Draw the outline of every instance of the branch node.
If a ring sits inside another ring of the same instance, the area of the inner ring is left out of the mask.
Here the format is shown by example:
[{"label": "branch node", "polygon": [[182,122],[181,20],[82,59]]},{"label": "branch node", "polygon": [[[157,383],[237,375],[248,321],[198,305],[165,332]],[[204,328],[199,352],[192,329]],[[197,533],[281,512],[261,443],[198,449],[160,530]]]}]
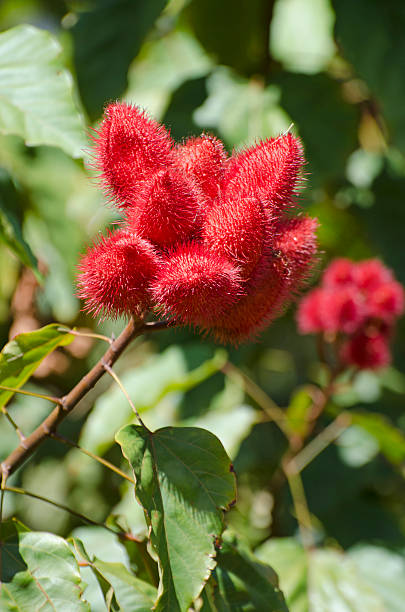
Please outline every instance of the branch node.
[{"label": "branch node", "polygon": [[59,403],[62,407],[63,410],[67,412],[69,411],[69,408],[67,404],[66,397],[67,396],[62,396],[64,397],[60,398]]},{"label": "branch node", "polygon": [[1,484],[1,488],[3,489],[6,483],[6,481],[9,475],[10,469],[8,465],[4,462],[3,461],[0,465],[0,467],[2,475]]}]

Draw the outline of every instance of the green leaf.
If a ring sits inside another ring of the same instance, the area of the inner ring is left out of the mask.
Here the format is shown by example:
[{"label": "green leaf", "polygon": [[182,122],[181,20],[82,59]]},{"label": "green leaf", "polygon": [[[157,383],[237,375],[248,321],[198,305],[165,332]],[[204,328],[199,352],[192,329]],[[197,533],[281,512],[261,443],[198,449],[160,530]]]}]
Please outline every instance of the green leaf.
[{"label": "green leaf", "polygon": [[223,527],[223,511],[235,500],[235,481],[230,462],[219,440],[208,431],[197,428],[162,428],[153,433],[140,426],[130,425],[122,429],[115,438],[122,447],[123,453],[132,466],[137,484],[135,494],[144,508],[151,531],[151,542],[159,558],[161,585],[156,610],[187,611],[193,601],[197,598],[215,565],[215,538],[221,534]]},{"label": "green leaf", "polygon": [[25,266],[32,268],[35,272],[37,278],[41,278],[37,267],[37,261],[29,246],[23,237],[19,223],[12,211],[6,209],[0,195],[0,241],[4,242]]},{"label": "green leaf", "polygon": [[79,559],[81,558],[85,560],[91,569],[98,582],[104,596],[108,611],[113,610],[144,612],[150,612],[157,595],[156,588],[150,584],[134,576],[132,572],[121,562],[104,561],[92,555],[89,556],[81,540],[74,538],[73,543],[74,548]]},{"label": "green leaf", "polygon": [[221,544],[218,554],[218,564],[212,579],[214,600],[219,612],[232,611],[249,612],[259,610],[270,612],[289,612],[283,596],[279,588],[277,575],[271,567],[260,561],[248,550],[240,548],[234,542],[226,541]]},{"label": "green leaf", "polygon": [[[29,378],[44,358],[58,347],[67,345],[74,340],[74,336],[63,330],[59,324],[55,323],[46,326],[38,330],[31,332],[17,335],[14,339],[4,346],[0,354],[0,385],[16,388],[20,388]],[[4,406],[10,399],[14,393],[10,391],[0,391],[0,407]]]},{"label": "green leaf", "polygon": [[344,554],[330,548],[305,551],[297,541],[292,538],[269,539],[255,551],[259,558],[270,563],[279,575],[281,589],[285,592],[288,604],[292,612],[329,612],[333,610],[367,610],[367,612],[398,612],[402,607],[396,608],[391,602],[401,603],[403,608],[405,562],[399,556],[375,547],[366,547],[362,550],[355,549]]},{"label": "green leaf", "polygon": [[17,520],[13,519],[0,523],[0,582],[9,582],[18,571],[25,570],[27,566],[19,551],[19,534],[29,530]]},{"label": "green leaf", "polygon": [[388,127],[393,140],[404,152],[405,148],[405,117],[399,101],[405,98],[405,86],[403,76],[403,60],[405,52],[405,41],[402,35],[405,27],[405,7],[403,3],[396,0],[388,0],[382,3],[377,0],[358,0],[355,5],[349,0],[333,0],[336,17],[335,33],[343,55],[353,66],[358,76],[364,80],[370,90],[372,97],[376,98]]},{"label": "green leaf", "polygon": [[305,387],[296,390],[291,399],[286,412],[288,428],[291,432],[303,438],[307,435],[310,425],[310,415],[313,404],[313,399],[308,391]]},{"label": "green leaf", "polygon": [[405,595],[405,561],[404,557],[389,550],[380,547],[368,545],[360,545],[349,550],[349,557],[354,563],[361,577],[377,591],[384,602],[387,611],[392,612],[402,612],[404,607]]},{"label": "green leaf", "polygon": [[127,86],[127,74],[130,63],[138,52],[145,37],[165,5],[167,0],[154,0],[154,2],[133,2],[133,0],[103,0],[94,4],[94,9],[80,14],[78,21],[73,30],[75,57],[75,66],[82,98],[91,118],[97,118],[102,111],[106,102],[120,97]]},{"label": "green leaf", "polygon": [[32,252],[31,248],[23,238],[21,228],[16,212],[20,206],[20,202],[17,191],[13,183],[11,178],[5,170],[0,167],[0,240],[6,244],[20,260],[24,265],[32,268],[39,281],[42,280],[41,276],[38,270],[36,258]]},{"label": "green leaf", "polygon": [[0,80],[1,84],[0,131],[7,134],[16,134],[22,137],[27,145],[40,145],[45,144],[59,147],[74,157],[83,157],[83,149],[86,145],[82,119],[73,101],[71,76],[58,58],[61,52],[61,46],[50,33],[28,25],[21,25],[0,34]]},{"label": "green leaf", "polygon": [[373,436],[378,443],[380,451],[385,455],[388,460],[397,465],[402,463],[405,459],[405,436],[403,432],[392,424],[385,415],[374,413],[362,413],[350,412],[352,423],[360,427]]},{"label": "green leaf", "polygon": [[310,605],[309,610],[315,612],[328,612],[332,609],[365,610],[369,612],[380,612],[384,609],[383,602],[373,587],[365,582],[356,570],[355,566],[348,557],[336,551],[327,549],[314,551],[310,559],[310,568],[309,597]]},{"label": "green leaf", "polygon": [[258,548],[255,553],[259,559],[272,565],[279,576],[281,588],[286,598],[289,608],[294,612],[307,612],[309,606],[307,589],[308,573],[308,567],[306,553],[298,541],[292,538],[280,538],[278,539],[270,539]]},{"label": "green leaf", "polygon": [[[157,592],[156,588],[144,581],[137,578],[123,565],[119,563],[106,562],[95,559],[91,565],[98,578],[107,583],[113,590],[114,597],[121,611],[146,612],[150,612],[157,597]],[[107,592],[106,602],[108,598],[112,599],[112,594]]]},{"label": "green leaf", "polygon": [[[82,598],[83,587],[77,562],[66,541],[55,535],[48,533],[27,531],[14,521],[7,521],[0,526],[0,540],[5,541],[2,550],[2,566],[1,576],[0,609],[5,611],[34,612],[40,611],[62,610],[66,612],[90,612],[89,606]],[[10,576],[7,555],[12,558],[13,568]],[[19,554],[20,564],[14,562],[15,556]]]},{"label": "green leaf", "polygon": [[271,22],[270,37],[270,48],[273,58],[285,64],[286,68],[293,72],[315,73],[325,69],[334,55],[335,49],[333,38],[333,30],[334,16],[333,11],[328,0],[313,0],[309,3],[305,0],[282,0],[275,3],[273,18]]}]

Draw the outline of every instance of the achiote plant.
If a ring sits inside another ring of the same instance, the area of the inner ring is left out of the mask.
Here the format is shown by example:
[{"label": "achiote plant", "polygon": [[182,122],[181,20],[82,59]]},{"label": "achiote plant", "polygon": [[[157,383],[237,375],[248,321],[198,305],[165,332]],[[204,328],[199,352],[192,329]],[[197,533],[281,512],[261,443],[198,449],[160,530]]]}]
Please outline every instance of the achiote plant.
[{"label": "achiote plant", "polygon": [[[119,228],[100,238],[81,259],[78,278],[79,294],[85,301],[85,308],[96,316],[130,318],[126,328],[101,359],[64,398],[48,398],[58,406],[29,437],[20,436],[20,445],[1,463],[3,492],[19,489],[7,486],[7,480],[20,464],[49,436],[60,439],[55,429],[106,371],[122,386],[112,366],[132,339],[148,331],[186,324],[224,343],[238,344],[257,335],[280,313],[308,277],[316,256],[315,220],[297,213],[296,199],[302,180],[303,155],[300,141],[289,133],[228,156],[220,140],[205,134],[176,145],[165,128],[134,106],[116,103],[109,106],[95,137],[94,161],[101,174],[102,184],[111,201],[124,215]],[[207,430],[188,427],[168,427],[152,432],[143,423],[129,396],[140,425],[126,425],[115,437],[133,470],[136,496],[144,509],[151,543],[158,560],[159,578],[157,585],[147,585],[148,597],[156,610],[172,612],[189,610],[215,571],[197,609],[208,596],[221,601],[221,572],[228,572],[237,557],[236,574],[245,581],[244,564],[252,563],[231,539],[221,543],[224,513],[236,500],[234,471],[220,441]],[[286,610],[284,599],[275,582],[265,579],[261,591],[252,596],[259,609]],[[56,344],[69,340],[68,331],[51,325],[47,330]],[[9,393],[25,382],[27,371],[10,379]],[[142,557],[154,584],[154,561],[144,549]],[[78,556],[92,565],[80,543],[75,543]],[[131,534],[122,530],[119,534],[124,540],[137,541]],[[150,311],[165,319],[147,322]],[[4,591],[8,605],[13,597],[12,589]],[[25,339],[19,336],[13,341],[19,346]],[[41,332],[37,340],[43,343]]]}]

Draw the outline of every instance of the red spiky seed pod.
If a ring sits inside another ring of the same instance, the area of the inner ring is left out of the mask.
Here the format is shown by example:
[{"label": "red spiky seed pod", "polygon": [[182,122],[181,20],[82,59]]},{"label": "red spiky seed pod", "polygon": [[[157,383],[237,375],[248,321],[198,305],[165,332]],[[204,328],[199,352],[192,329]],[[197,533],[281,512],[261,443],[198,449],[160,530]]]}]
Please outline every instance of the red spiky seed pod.
[{"label": "red spiky seed pod", "polygon": [[203,239],[210,249],[232,261],[240,267],[243,278],[248,279],[262,255],[265,248],[271,241],[270,237],[266,236],[266,225],[263,211],[260,202],[254,198],[218,201],[207,214],[203,228]]},{"label": "red spiky seed pod", "polygon": [[391,281],[383,284],[375,288],[375,290],[370,293],[367,303],[369,315],[385,322],[390,323],[404,312],[405,298],[405,294],[404,289],[401,284],[395,281]]},{"label": "red spiky seed pod", "polygon": [[294,198],[297,194],[302,180],[301,172],[304,161],[302,146],[299,139],[288,133],[277,138],[265,140],[252,147],[242,151],[233,157],[230,162],[224,177],[222,186],[224,198],[232,198],[257,197],[271,210],[283,210],[292,206]]},{"label": "red spiky seed pod", "polygon": [[290,219],[277,226],[277,232],[274,242],[274,248],[267,250],[258,263],[252,276],[246,287],[246,295],[230,310],[217,321],[212,331],[215,338],[224,343],[229,342],[237,345],[248,339],[252,339],[280,314],[293,297],[308,275],[313,265],[313,257],[316,250],[316,222],[308,217],[301,217],[294,219]]},{"label": "red spiky seed pod", "polygon": [[103,121],[96,132],[95,143],[95,160],[97,168],[101,171],[102,184],[113,203],[122,208],[126,208],[131,206],[138,189],[151,174],[167,167],[170,162],[173,143],[165,127],[147,116],[145,112],[135,106],[123,103],[115,103],[109,105],[106,110]]},{"label": "red spiky seed pod", "polygon": [[301,300],[297,314],[297,322],[300,333],[304,334],[319,333],[324,331],[324,323],[325,289],[321,288],[316,288],[311,291]]},{"label": "red spiky seed pod", "polygon": [[349,338],[343,346],[341,352],[342,361],[346,364],[355,366],[360,369],[378,369],[388,366],[391,360],[391,356],[387,336],[380,333],[370,334],[363,330]]},{"label": "red spiky seed pod", "polygon": [[318,225],[317,220],[308,216],[300,215],[299,217],[287,218],[274,225],[274,246],[275,254],[282,258],[287,267],[293,291],[298,292],[302,286],[306,281],[316,262],[317,241],[316,232]]},{"label": "red spiky seed pod", "polygon": [[230,343],[237,347],[246,340],[252,340],[280,314],[289,293],[289,284],[287,271],[281,260],[273,260],[259,263],[259,270],[248,284],[246,288],[246,295],[239,300],[236,304],[222,315],[217,317],[209,331],[212,336],[218,341],[225,344]]},{"label": "red spiky seed pod", "polygon": [[361,294],[355,288],[342,286],[334,289],[326,288],[318,288],[309,293],[301,302],[297,317],[299,330],[302,333],[310,333],[327,332],[335,334],[341,332],[350,334],[357,330],[364,320],[366,315],[364,300]]},{"label": "red spiky seed pod", "polygon": [[140,313],[150,306],[150,284],[155,277],[160,267],[160,258],[150,243],[135,234],[120,230],[100,239],[89,248],[79,264],[78,287],[78,296],[85,301],[85,310],[95,315],[114,317],[126,314]]},{"label": "red spiky seed pod", "polygon": [[239,299],[243,292],[240,274],[237,268],[224,258],[210,251],[201,244],[195,243],[181,245],[168,256],[156,280],[153,284],[153,292],[155,303],[162,312],[173,317],[182,324],[205,327],[210,325],[219,315],[227,310]]},{"label": "red spiky seed pod", "polygon": [[371,259],[356,264],[355,271],[355,282],[358,287],[368,294],[383,284],[394,280],[392,272],[378,259]]},{"label": "red spiky seed pod", "polygon": [[187,178],[170,170],[163,170],[154,174],[138,195],[133,209],[127,212],[127,227],[160,247],[166,247],[197,236],[200,230],[200,221],[203,205],[203,199]]},{"label": "red spiky seed pod", "polygon": [[216,199],[219,195],[219,185],[224,173],[225,163],[227,156],[223,143],[212,135],[202,134],[201,136],[188,139],[174,149],[174,162],[177,167],[189,177],[194,180],[208,199]]},{"label": "red spiky seed pod", "polygon": [[331,262],[331,263],[325,271],[323,275],[322,284],[326,287],[332,287],[346,285],[355,283],[356,269],[356,264],[350,260],[345,258],[338,258]]}]

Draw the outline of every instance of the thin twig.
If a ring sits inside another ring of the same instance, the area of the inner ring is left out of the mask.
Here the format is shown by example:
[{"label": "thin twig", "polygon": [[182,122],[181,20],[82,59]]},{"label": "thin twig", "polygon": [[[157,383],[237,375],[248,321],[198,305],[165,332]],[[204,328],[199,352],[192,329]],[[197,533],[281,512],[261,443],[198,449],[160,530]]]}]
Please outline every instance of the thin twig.
[{"label": "thin twig", "polygon": [[140,424],[146,429],[147,429],[142,420],[137,409],[136,408],[129,395],[122,382],[117,375],[109,365],[106,363],[103,364],[105,369],[108,373],[115,381],[120,388],[122,392],[127,400],[131,408],[135,414]]},{"label": "thin twig", "polygon": [[7,410],[5,406],[2,406],[1,410],[15,431],[20,441],[20,444],[24,444],[26,439],[24,435],[21,430],[17,424],[13,419]]},{"label": "thin twig", "polygon": [[304,447],[294,458],[291,465],[289,463],[289,470],[299,473],[316,457],[333,442],[350,426],[351,418],[348,413],[342,413]]},{"label": "thin twig", "polygon": [[57,427],[66,417],[86,394],[90,391],[106,371],[104,365],[106,363],[111,366],[119,357],[132,340],[146,331],[143,321],[131,318],[128,324],[118,338],[112,342],[102,358],[98,362],[75,386],[64,398],[61,398],[61,402],[41,424],[25,439],[24,444],[20,444],[1,464],[1,471],[6,477],[13,473],[35,450]]},{"label": "thin twig", "polygon": [[25,395],[42,399],[44,399],[56,404],[62,405],[62,401],[59,397],[49,396],[42,394],[28,391],[16,388],[9,387],[4,385],[0,385],[0,390],[2,390]]},{"label": "thin twig", "polygon": [[302,481],[300,474],[296,470],[294,464],[294,460],[292,457],[287,464],[283,462],[282,466],[285,475],[287,479],[291,494],[299,529],[301,535],[302,543],[305,549],[309,550],[314,548],[314,543],[313,530],[311,518]]},{"label": "thin twig", "polygon": [[1,478],[0,489],[0,524],[2,523],[3,519],[4,502],[5,494],[6,478],[3,474]]},{"label": "thin twig", "polygon": [[61,398],[60,403],[36,429],[0,464],[1,473],[7,477],[13,473],[35,450],[57,427],[76,406],[79,402],[94,386],[106,371],[105,365],[111,367],[117,360],[132,340],[144,333],[173,326],[175,322],[169,321],[162,321],[146,323],[142,320],[136,320],[131,318],[127,325],[118,338],[112,342],[103,356],[91,370],[85,375],[81,379],[65,397]]},{"label": "thin twig", "polygon": [[63,327],[60,327],[56,329],[59,331],[63,331],[71,334],[72,335],[80,337],[86,337],[96,339],[100,339],[106,342],[111,345],[114,340],[113,338],[109,338],[108,336],[101,334],[90,332],[85,332],[73,329],[71,329]]},{"label": "thin twig", "polygon": [[81,446],[75,442],[61,435],[56,432],[52,432],[50,435],[52,438],[66,445],[76,449],[83,453],[92,458],[109,469],[135,485],[135,481],[123,471],[119,468],[105,459],[99,456],[94,454]]},{"label": "thin twig", "polygon": [[222,372],[231,379],[238,384],[242,381],[243,390],[258,404],[271,420],[273,420],[283,433],[289,438],[289,433],[286,421],[287,421],[286,416],[282,410],[248,375],[243,372],[235,365],[228,361],[221,369]]},{"label": "thin twig", "polygon": [[133,534],[128,534],[124,532],[118,532],[103,523],[96,521],[72,509],[65,505],[40,495],[28,491],[22,488],[16,487],[9,487],[5,486],[3,490],[14,493],[27,496],[52,505],[67,512],[72,515],[91,525],[101,527],[118,536],[125,539],[129,539],[132,541],[142,542],[138,538],[137,540]]}]

